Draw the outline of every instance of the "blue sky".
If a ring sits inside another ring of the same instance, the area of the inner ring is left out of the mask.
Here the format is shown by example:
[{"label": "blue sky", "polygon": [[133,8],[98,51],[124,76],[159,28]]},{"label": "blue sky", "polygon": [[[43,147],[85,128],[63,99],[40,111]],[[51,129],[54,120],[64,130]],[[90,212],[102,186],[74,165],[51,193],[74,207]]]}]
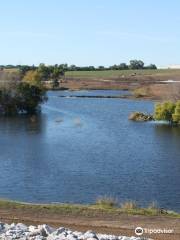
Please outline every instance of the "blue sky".
[{"label": "blue sky", "polygon": [[142,59],[146,64],[155,63],[159,66],[165,66],[171,64],[180,64],[180,0],[174,0],[169,1],[159,0],[75,0],[33,0],[27,1],[23,0],[9,1],[0,0],[0,21],[1,25],[0,30],[0,64],[38,64],[42,62],[47,64],[64,63],[80,65],[104,65],[106,66],[123,62],[127,62],[131,59]]}]

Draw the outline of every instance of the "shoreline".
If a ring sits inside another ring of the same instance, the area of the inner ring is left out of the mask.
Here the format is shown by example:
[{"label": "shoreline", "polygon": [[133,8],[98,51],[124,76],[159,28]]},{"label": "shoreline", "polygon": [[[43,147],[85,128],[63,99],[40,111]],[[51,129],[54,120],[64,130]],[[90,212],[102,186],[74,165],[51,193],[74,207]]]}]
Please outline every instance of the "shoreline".
[{"label": "shoreline", "polygon": [[55,227],[63,226],[78,231],[84,231],[91,230],[102,233],[119,235],[134,236],[134,229],[138,226],[145,228],[174,228],[174,234],[158,234],[146,235],[148,237],[159,240],[175,240],[180,238],[180,213],[168,212],[161,213],[156,210],[142,208],[140,209],[123,209],[115,207],[109,207],[95,204],[93,205],[67,204],[36,204],[16,202],[7,200],[0,200],[0,221],[9,223],[16,222],[14,223],[22,222],[22,223],[35,225],[40,224],[46,224]]},{"label": "shoreline", "polygon": [[[0,209],[3,209],[7,207],[10,208],[15,208],[32,209],[41,210],[42,208],[50,210],[64,211],[68,210],[75,211],[75,213],[78,209],[79,213],[82,209],[82,215],[84,210],[86,210],[93,214],[96,212],[101,211],[102,214],[102,212],[107,213],[111,212],[111,214],[119,215],[124,214],[136,215],[157,216],[175,217],[180,218],[180,212],[175,211],[162,208],[155,207],[149,208],[151,207],[141,207],[137,206],[132,208],[130,207],[122,208],[120,204],[116,205],[111,204],[107,203],[93,203],[89,204],[71,203],[63,203],[59,202],[51,203],[35,203],[18,201],[14,200],[4,199],[0,198]],[[132,203],[134,202],[130,201],[126,203]]]}]

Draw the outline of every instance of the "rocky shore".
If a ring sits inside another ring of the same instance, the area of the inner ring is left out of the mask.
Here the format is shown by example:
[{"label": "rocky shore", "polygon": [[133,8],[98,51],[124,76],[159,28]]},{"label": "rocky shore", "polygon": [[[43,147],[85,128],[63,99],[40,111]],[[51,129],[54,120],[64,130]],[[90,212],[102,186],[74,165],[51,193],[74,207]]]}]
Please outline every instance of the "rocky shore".
[{"label": "rocky shore", "polygon": [[45,224],[44,225],[32,226],[26,226],[25,224],[19,223],[16,224],[12,223],[13,224],[0,223],[0,239],[3,240],[10,240],[14,239],[27,240],[148,240],[147,238],[119,236],[103,234],[96,234],[96,233],[92,231],[88,231],[84,233],[76,231],[72,231],[69,229],[62,227],[61,227],[57,229],[51,227]]}]

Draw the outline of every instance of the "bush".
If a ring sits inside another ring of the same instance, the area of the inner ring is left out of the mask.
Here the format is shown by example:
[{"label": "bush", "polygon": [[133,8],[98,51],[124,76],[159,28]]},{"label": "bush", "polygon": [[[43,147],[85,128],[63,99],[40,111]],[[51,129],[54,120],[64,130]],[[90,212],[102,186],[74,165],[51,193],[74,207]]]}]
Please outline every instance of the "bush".
[{"label": "bush", "polygon": [[176,104],[172,102],[165,102],[161,104],[156,104],[155,109],[155,111],[154,116],[155,120],[159,120],[170,121],[168,122],[173,123],[173,116],[176,106]]},{"label": "bush", "polygon": [[0,113],[4,115],[13,115],[21,113],[25,113],[27,114],[36,112],[40,103],[42,103],[47,100],[46,93],[45,89],[44,89],[39,86],[32,85],[28,83],[24,82],[20,82],[12,87],[12,86],[8,88],[4,88],[0,90]]},{"label": "bush", "polygon": [[176,106],[174,112],[174,114],[172,116],[174,122],[178,124],[180,124],[180,101],[177,101]]},{"label": "bush", "polygon": [[17,93],[16,97],[18,105],[18,110],[19,112],[32,113],[36,112],[37,109],[40,103],[42,103],[47,100],[46,93],[45,89],[39,86],[32,85],[24,82],[21,83],[17,85]]}]

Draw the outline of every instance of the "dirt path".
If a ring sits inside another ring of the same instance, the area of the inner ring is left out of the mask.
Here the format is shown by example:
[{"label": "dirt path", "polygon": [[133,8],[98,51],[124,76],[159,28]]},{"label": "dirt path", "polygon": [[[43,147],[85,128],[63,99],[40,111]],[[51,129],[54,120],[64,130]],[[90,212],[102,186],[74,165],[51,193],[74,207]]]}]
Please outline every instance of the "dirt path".
[{"label": "dirt path", "polygon": [[145,234],[143,235],[151,238],[155,240],[180,240],[180,219],[176,218],[169,217],[165,217],[157,216],[159,217],[136,216],[130,216],[123,214],[120,216],[110,216],[112,215],[94,217],[92,216],[86,216],[88,217],[80,216],[63,215],[61,214],[51,213],[31,212],[26,210],[18,209],[14,209],[12,210],[0,210],[0,221],[9,223],[16,222],[23,222],[23,223],[36,225],[37,224],[43,224],[45,223],[55,227],[59,227],[62,226],[70,228],[74,230],[84,231],[89,230],[93,230],[97,232],[111,234],[130,236],[135,236],[134,230],[137,226],[145,228],[156,229],[173,229],[175,233],[171,234]]}]

